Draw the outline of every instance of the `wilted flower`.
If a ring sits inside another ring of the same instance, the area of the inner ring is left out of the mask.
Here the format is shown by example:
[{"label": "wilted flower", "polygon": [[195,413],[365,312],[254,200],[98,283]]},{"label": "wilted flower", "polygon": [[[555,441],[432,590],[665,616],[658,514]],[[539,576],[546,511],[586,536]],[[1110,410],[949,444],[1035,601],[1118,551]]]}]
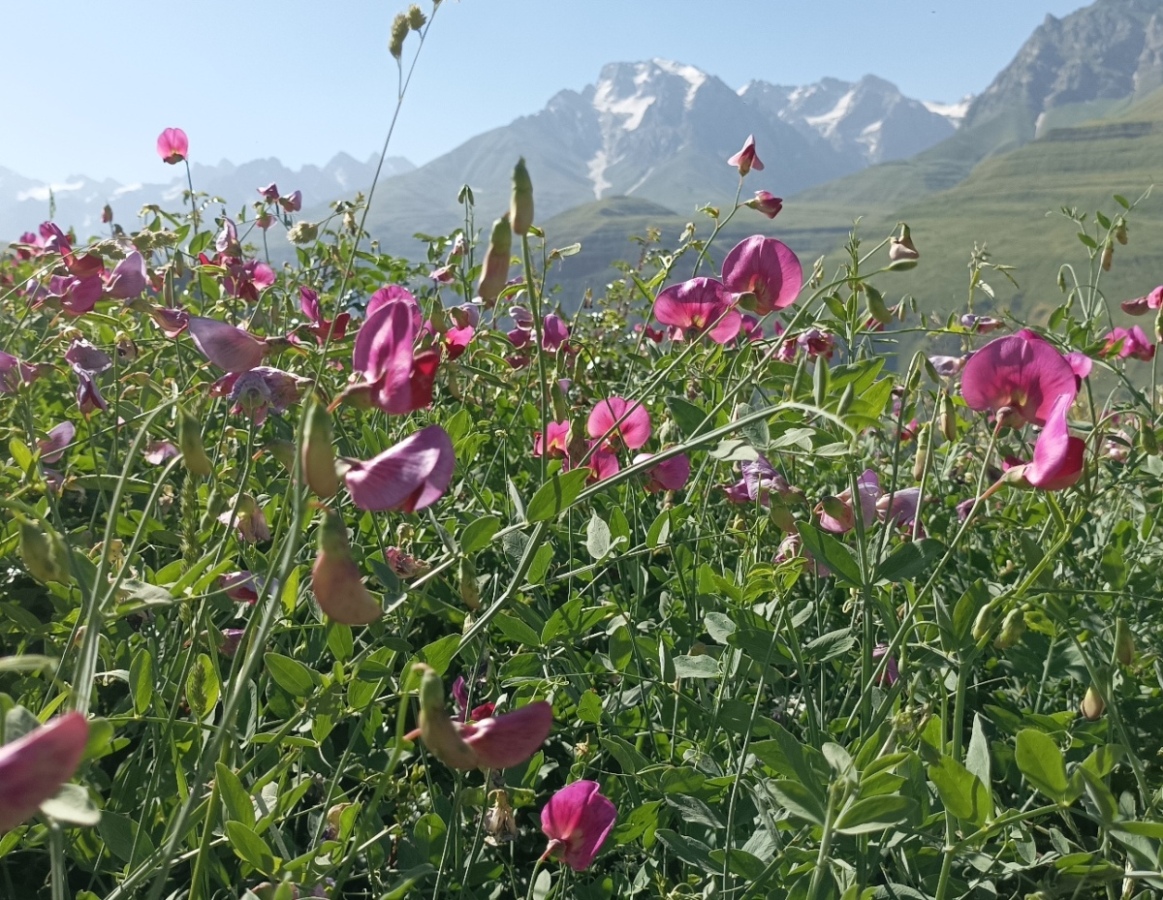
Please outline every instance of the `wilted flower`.
[{"label": "wilted flower", "polygon": [[268,413],[283,414],[292,405],[297,403],[302,389],[309,379],[276,368],[265,366],[257,366],[240,374],[234,380],[229,395],[232,405],[231,413],[247,415],[256,425],[262,425]]},{"label": "wilted flower", "polygon": [[756,152],[754,136],[749,134],[740,151],[728,158],[727,164],[736,167],[741,177],[747,175],[752,168],[758,171],[764,170],[764,165],[758,157]]},{"label": "wilted flower", "polygon": [[88,724],[84,714],[72,711],[0,747],[0,833],[10,830],[34,815],[41,804],[55,795],[60,787],[73,776],[81,760],[88,738]]},{"label": "wilted flower", "polygon": [[218,580],[218,586],[230,599],[236,602],[254,604],[264,592],[272,594],[279,591],[279,582],[275,579],[270,579],[270,586],[268,591],[266,577],[249,571],[234,571],[220,576]]},{"label": "wilted flower", "polygon": [[233,523],[238,531],[238,536],[241,541],[252,543],[270,541],[271,535],[265,517],[255,498],[248,493],[240,493],[236,498],[232,508],[227,510],[218,517],[218,521],[229,527]]},{"label": "wilted flower", "polygon": [[470,709],[469,704],[470,700],[466,682],[463,676],[458,676],[454,682],[451,690],[456,706],[456,714],[459,722],[480,721],[489,718],[494,714],[495,704],[488,702],[476,706]]},{"label": "wilted flower", "polygon": [[785,244],[773,238],[756,235],[742,240],[727,255],[722,265],[723,283],[728,290],[737,294],[751,295],[754,299],[744,297],[739,302],[762,316],[791,305],[796,300],[803,283],[802,267],[796,254]]},{"label": "wilted flower", "polygon": [[386,562],[394,574],[403,579],[411,579],[427,573],[431,567],[427,562],[418,559],[411,554],[405,552],[397,547],[388,547],[385,553]]},{"label": "wilted flower", "polygon": [[541,859],[559,857],[575,871],[585,870],[591,864],[614,825],[617,815],[616,806],[600,792],[600,785],[593,781],[579,779],[556,792],[543,808],[541,814],[542,830],[550,841]]},{"label": "wilted flower", "polygon": [[176,164],[188,158],[188,139],[186,133],[181,128],[166,128],[159,136],[157,140],[157,153],[167,164]]},{"label": "wilted flower", "polygon": [[319,528],[318,554],[312,572],[312,589],[320,608],[328,617],[341,624],[362,625],[376,621],[383,613],[381,606],[371,595],[363,584],[359,568],[352,556],[343,520],[334,511],[326,510]]},{"label": "wilted flower", "polygon": [[23,362],[18,358],[0,350],[0,394],[16,392],[22,384],[28,384],[34,381],[40,375],[40,368]]},{"label": "wilted flower", "polygon": [[161,465],[168,460],[179,456],[180,452],[174,444],[168,441],[160,440],[150,442],[143,454],[144,460],[152,465]]},{"label": "wilted flower", "polygon": [[998,329],[1006,327],[1004,321],[991,317],[982,317],[970,314],[962,315],[960,322],[962,326],[970,330],[980,334],[987,334]]},{"label": "wilted flower", "polygon": [[484,813],[483,828],[486,834],[485,841],[491,845],[496,846],[516,840],[518,831],[512,807],[509,802],[507,792],[501,788],[489,794],[494,804]]},{"label": "wilted flower", "polygon": [[766,190],[757,191],[753,199],[746,201],[744,205],[761,213],[772,220],[782,209],[783,202],[781,198],[775,196]]},{"label": "wilted flower", "polygon": [[347,488],[355,505],[361,509],[376,511],[395,509],[411,512],[427,507],[443,496],[451,481],[455,463],[453,445],[446,431],[438,425],[429,425],[369,461],[352,461],[344,477]]}]

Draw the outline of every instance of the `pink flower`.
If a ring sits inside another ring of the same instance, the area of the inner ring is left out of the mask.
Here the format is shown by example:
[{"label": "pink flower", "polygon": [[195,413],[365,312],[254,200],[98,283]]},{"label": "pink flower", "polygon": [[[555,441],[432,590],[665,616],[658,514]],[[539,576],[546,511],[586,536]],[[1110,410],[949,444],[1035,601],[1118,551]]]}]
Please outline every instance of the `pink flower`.
[{"label": "pink flower", "polygon": [[746,201],[744,205],[759,212],[772,220],[782,209],[783,202],[782,198],[776,197],[768,191],[761,190],[756,192],[755,196],[752,200]]},{"label": "pink flower", "polygon": [[257,190],[266,202],[273,202],[279,199],[279,191],[276,183],[271,183],[266,186],[258,188]]},{"label": "pink flower", "polygon": [[961,325],[967,329],[980,334],[986,334],[999,329],[1005,327],[1004,321],[990,317],[981,317],[970,314],[966,314],[961,317]]},{"label": "pink flower", "polygon": [[438,425],[429,425],[367,462],[353,461],[344,478],[353,501],[360,509],[376,511],[394,509],[412,512],[427,507],[443,496],[450,484],[455,464],[452,442],[445,430]]},{"label": "pink flower", "polygon": [[797,346],[805,351],[809,358],[813,359],[820,356],[830,360],[833,354],[835,340],[833,335],[816,328],[812,328],[800,334],[796,340]]},{"label": "pink flower", "polygon": [[1121,307],[1124,312],[1130,315],[1137,316],[1145,314],[1150,310],[1156,310],[1163,306],[1163,284],[1154,289],[1146,296],[1121,302]]},{"label": "pink flower", "polygon": [[738,333],[742,322],[741,315],[734,307],[734,299],[724,285],[719,280],[703,277],[698,277],[664,289],[657,297],[653,310],[658,321],[677,330],[679,335],[692,338],[707,333],[715,343],[725,344],[734,339]]},{"label": "pink flower", "polygon": [[217,320],[198,316],[190,316],[187,321],[190,335],[198,349],[209,361],[227,372],[245,372],[261,364],[269,348],[265,342],[242,329]]},{"label": "pink flower", "polygon": [[570,331],[568,326],[558,315],[550,314],[545,316],[543,320],[542,347],[549,352],[555,352],[567,343]]},{"label": "pink flower", "polygon": [[446,330],[442,342],[448,355],[449,360],[455,360],[463,354],[475,335],[475,329],[471,324],[464,327],[451,327]]},{"label": "pink flower", "polygon": [[796,300],[803,283],[802,268],[797,256],[789,247],[776,239],[755,235],[740,242],[727,254],[722,266],[723,282],[727,290],[739,294],[751,294],[754,298],[750,307],[761,316],[790,305]]},{"label": "pink flower", "polygon": [[101,297],[103,283],[98,273],[84,277],[55,275],[49,281],[48,296],[58,300],[62,309],[71,316],[79,316],[91,311]]},{"label": "pink flower", "polygon": [[616,806],[600,792],[600,784],[589,780],[578,780],[557,791],[543,808],[541,814],[542,830],[550,840],[542,859],[560,855],[564,862],[577,872],[590,866],[613,827],[617,816]]},{"label": "pink flower", "polygon": [[764,165],[757,156],[753,134],[749,135],[740,151],[733,155],[727,160],[728,164],[737,168],[740,176],[745,176],[752,169],[759,171],[764,170]]},{"label": "pink flower", "polygon": [[965,362],[965,357],[960,357],[935,355],[928,358],[930,363],[939,376],[943,378],[950,378],[960,372]]},{"label": "pink flower", "polygon": [[1027,465],[1018,467],[1007,474],[1007,480],[1021,476],[1032,486],[1043,490],[1052,491],[1062,490],[1073,485],[1080,479],[1084,465],[1085,444],[1083,440],[1069,434],[1067,415],[1074,398],[1073,392],[1057,396],[1047,419],[1046,424],[1035,443],[1033,461]]},{"label": "pink flower", "polygon": [[1027,422],[1043,426],[1054,403],[1061,394],[1069,394],[1072,399],[1076,392],[1076,378],[1070,364],[1053,346],[1033,332],[1024,329],[1015,334],[995,339],[970,356],[962,372],[962,395],[969,407],[976,410],[1010,410],[1018,425]]},{"label": "pink flower", "polygon": [[427,573],[430,569],[429,564],[396,547],[388,547],[385,553],[385,560],[394,574],[403,579],[411,579]]},{"label": "pink flower", "polygon": [[72,777],[80,762],[88,739],[88,724],[83,714],[72,711],[0,747],[0,833],[14,828],[35,814],[40,804],[54,796],[62,785]]},{"label": "pink flower", "polygon": [[517,765],[529,759],[540,747],[552,729],[553,721],[552,705],[545,701],[534,701],[516,710],[497,716],[490,716],[479,722],[459,722],[449,717],[444,704],[443,686],[437,673],[425,664],[417,663],[412,668],[421,674],[420,701],[420,728],[406,736],[410,741],[421,736],[432,755],[454,769],[503,769]]},{"label": "pink flower", "polygon": [[148,284],[147,272],[144,258],[140,252],[135,250],[119,262],[105,282],[105,291],[108,296],[114,299],[127,300],[135,299],[144,292]]},{"label": "pink flower", "polygon": [[279,204],[286,213],[301,211],[302,199],[302,195],[300,190],[294,190],[291,194],[284,196],[278,198]]},{"label": "pink flower", "polygon": [[34,381],[40,374],[40,368],[23,362],[18,358],[0,350],[0,394],[15,393],[22,384],[28,384]]},{"label": "pink flower", "polygon": [[885,493],[877,499],[875,506],[878,514],[883,521],[890,522],[895,521],[902,526],[908,526],[914,522],[921,500],[919,487],[897,490],[891,493]]},{"label": "pink flower", "polygon": [[[843,534],[855,528],[857,508],[853,501],[851,488],[847,488],[835,497],[827,498],[817,506],[816,511],[819,517],[819,526],[822,530],[837,534]],[[878,477],[873,470],[868,469],[857,479],[861,520],[867,528],[877,514],[877,502],[883,494]]]},{"label": "pink flower", "polygon": [[346,330],[350,320],[350,315],[345,312],[338,315],[333,323],[322,316],[319,305],[317,292],[307,287],[300,287],[300,309],[312,323],[311,330],[320,346],[325,345],[329,334],[333,340],[342,340],[346,334]]},{"label": "pink flower", "polygon": [[[900,676],[898,664],[896,658],[889,655],[886,661],[884,670],[880,677],[880,685],[886,687],[890,687],[898,681]],[[879,644],[873,650],[872,657],[874,661],[880,660],[888,654],[888,646],[884,644]]]},{"label": "pink flower", "polygon": [[468,706],[469,700],[466,682],[462,675],[453,682],[452,693],[457,709],[457,716],[460,722],[481,721],[491,717],[495,709],[495,704],[488,702],[478,705],[470,710]]},{"label": "pink flower", "polygon": [[1076,385],[1080,386],[1081,380],[1087,378],[1091,373],[1093,366],[1093,362],[1090,358],[1080,351],[1072,351],[1066,354],[1065,358],[1076,377]]},{"label": "pink flower", "polygon": [[162,160],[168,164],[176,164],[188,158],[188,139],[186,133],[181,128],[166,128],[159,136],[157,140],[157,151]]},{"label": "pink flower", "polygon": [[[353,355],[353,369],[364,376],[365,382],[348,387],[338,402],[351,398],[366,404],[374,404],[388,414],[405,414],[431,405],[433,384],[440,360],[440,349],[431,348],[414,355],[413,344],[421,325],[419,310],[410,294],[402,289],[393,287],[376,293],[369,308],[375,307],[361,327],[356,337]],[[376,300],[391,289],[405,296]]]},{"label": "pink flower", "polygon": [[157,306],[150,306],[148,310],[150,316],[168,338],[174,338],[187,329],[191,317],[184,310]]},{"label": "pink flower", "polygon": [[616,454],[604,446],[596,446],[596,442],[591,442],[588,449],[592,450],[586,465],[591,471],[588,483],[594,483],[610,477],[617,473],[620,469],[620,464]]},{"label": "pink flower", "polygon": [[365,312],[365,325],[371,320],[375,313],[389,303],[398,302],[404,303],[410,311],[413,319],[413,332],[419,332],[422,324],[422,313],[418,303],[412,293],[403,287],[396,285],[387,285],[373,293],[368,302]]},{"label": "pink flower", "polygon": [[568,421],[559,422],[551,421],[547,425],[548,439],[547,445],[539,431],[535,433],[534,440],[533,457],[539,457],[546,453],[548,457],[558,459],[565,458],[568,452],[568,444],[571,425]]},{"label": "pink flower", "polygon": [[248,543],[268,542],[271,538],[269,527],[262,510],[253,496],[247,493],[238,494],[233,505],[218,517],[219,522],[229,527],[233,523],[238,533],[239,540]]},{"label": "pink flower", "polygon": [[649,412],[639,403],[632,404],[623,398],[615,396],[599,402],[591,413],[587,422],[587,432],[592,438],[605,440],[612,450],[622,446],[632,450],[642,447],[650,437],[652,428]]},{"label": "pink flower", "polygon": [[1133,326],[1129,329],[1117,327],[1107,335],[1105,344],[1101,352],[1104,356],[1109,357],[1117,354],[1120,359],[1133,358],[1149,362],[1154,356],[1156,348],[1139,326]]},{"label": "pink flower", "polygon": [[58,462],[75,438],[76,429],[72,422],[65,421],[52,428],[47,434],[46,438],[38,441],[38,450],[43,463],[50,464]]},{"label": "pink flower", "polygon": [[303,387],[310,380],[276,368],[265,366],[256,366],[234,378],[228,398],[233,402],[231,413],[247,415],[256,425],[261,425],[269,412],[281,415],[292,405],[298,402]]},{"label": "pink flower", "polygon": [[[645,489],[650,493],[681,490],[689,478],[691,469],[689,457],[685,454],[680,454],[658,463],[647,470],[647,478]],[[652,459],[653,454],[644,453],[636,455],[633,460],[634,465]]]},{"label": "pink flower", "polygon": [[[248,571],[235,571],[219,576],[218,586],[232,601],[250,604],[255,604],[263,590],[265,578]],[[277,580],[274,584],[277,591]]]},{"label": "pink flower", "polygon": [[147,447],[143,455],[144,460],[152,465],[162,465],[165,461],[179,456],[181,451],[172,443],[168,441],[152,441]]}]

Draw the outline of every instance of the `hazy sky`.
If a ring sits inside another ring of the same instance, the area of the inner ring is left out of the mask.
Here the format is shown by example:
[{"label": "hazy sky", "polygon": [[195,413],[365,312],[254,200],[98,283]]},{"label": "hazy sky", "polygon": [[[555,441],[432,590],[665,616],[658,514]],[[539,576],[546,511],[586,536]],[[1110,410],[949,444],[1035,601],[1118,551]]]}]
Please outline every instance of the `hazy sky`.
[{"label": "hazy sky", "polygon": [[[189,134],[191,159],[207,163],[277,157],[290,167],[324,163],[341,150],[363,159],[381,147],[397,92],[396,64],[386,52],[390,21],[407,4],[393,0],[200,0],[196,2],[58,0],[5,5],[0,81],[5,86],[0,134],[0,165],[32,178],[61,182],[73,172],[123,181],[165,181],[174,174],[155,156],[154,140],[163,127],[180,126]],[[910,97],[948,101],[984,89],[1048,12],[1060,17],[1086,4],[1077,0],[815,0],[811,4],[780,0],[444,0],[434,18],[390,151],[421,165],[478,133],[540,109],[560,88],[583,89],[606,63],[662,57],[696,65],[736,88],[753,79],[797,85],[832,76],[852,81],[869,72],[893,81]],[[413,35],[404,53],[406,63],[417,45]]]}]

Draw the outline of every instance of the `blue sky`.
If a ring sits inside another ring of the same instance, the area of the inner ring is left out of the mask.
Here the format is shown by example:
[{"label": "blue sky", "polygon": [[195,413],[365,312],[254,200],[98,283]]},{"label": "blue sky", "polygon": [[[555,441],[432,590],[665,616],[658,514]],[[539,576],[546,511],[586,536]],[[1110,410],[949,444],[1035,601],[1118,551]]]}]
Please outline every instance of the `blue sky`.
[{"label": "blue sky", "polygon": [[[23,3],[6,8],[0,83],[5,84],[4,127],[0,129],[0,165],[34,178],[58,182],[75,173],[127,181],[165,181],[174,174],[154,154],[154,140],[163,127],[180,126],[189,133],[192,159],[208,163],[277,157],[287,165],[322,164],[342,149],[364,159],[382,144],[397,92],[396,65],[387,52],[388,25],[407,4],[390,0],[201,0],[197,3],[61,0],[55,3]],[[868,72],[886,78],[919,99],[950,101],[984,89],[1048,12],[1060,17],[1086,4],[1075,0],[815,0],[811,4],[761,0],[442,0],[418,66],[390,152],[423,164],[476,134],[539,110],[557,90],[592,84],[604,63],[662,57],[696,65],[737,88],[751,79],[798,85],[831,76],[853,81]],[[414,35],[404,53],[407,62],[416,46]]]}]

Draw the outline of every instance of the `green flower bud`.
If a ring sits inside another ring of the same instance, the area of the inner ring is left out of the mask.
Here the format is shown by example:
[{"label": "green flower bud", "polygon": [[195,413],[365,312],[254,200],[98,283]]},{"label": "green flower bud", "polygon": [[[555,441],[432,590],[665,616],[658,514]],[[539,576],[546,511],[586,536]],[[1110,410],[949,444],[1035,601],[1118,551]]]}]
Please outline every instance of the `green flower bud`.
[{"label": "green flower bud", "polygon": [[954,403],[947,394],[942,397],[941,411],[939,415],[939,425],[941,433],[947,441],[953,442],[957,439],[958,427],[958,419]]},{"label": "green flower bud", "polygon": [[484,303],[490,307],[495,304],[508,279],[512,245],[512,231],[508,212],[495,222],[492,230],[487,254],[483,264],[478,293]]},{"label": "green flower bud", "polygon": [[1108,239],[1104,244],[1101,256],[1101,267],[1104,272],[1110,271],[1112,264],[1114,248],[1112,241]]},{"label": "green flower bud", "polygon": [[882,293],[870,285],[864,285],[868,308],[869,316],[882,325],[890,323],[893,319],[893,314],[884,302]]},{"label": "green flower bud", "polygon": [[304,477],[310,489],[319,497],[325,499],[334,496],[338,491],[340,486],[336,472],[332,430],[330,416],[325,407],[312,399],[307,415],[303,444],[301,450],[301,465]]},{"label": "green flower bud", "polygon": [[1017,644],[1024,635],[1026,628],[1024,612],[1018,608],[1009,612],[1003,620],[1000,633],[994,642],[994,647],[998,649],[1007,649]]},{"label": "green flower bud", "polygon": [[523,157],[518,160],[513,172],[510,216],[513,233],[519,236],[523,236],[527,234],[534,218],[534,204],[532,183]]},{"label": "green flower bud", "polygon": [[480,603],[480,595],[475,566],[473,560],[466,556],[460,559],[458,574],[460,595],[466,606],[473,611],[479,609]]},{"label": "green flower bud", "polygon": [[931,423],[923,423],[918,431],[916,439],[916,454],[913,469],[914,480],[921,481],[931,456]]},{"label": "green flower bud", "polygon": [[1120,618],[1116,620],[1115,641],[1115,656],[1118,662],[1125,666],[1131,666],[1134,660],[1135,649],[1133,636],[1124,619]]},{"label": "green flower bud", "polygon": [[177,427],[178,443],[186,469],[194,477],[208,477],[212,472],[212,464],[205,451],[202,440],[200,424],[196,418],[184,408],[179,407]]},{"label": "green flower bud", "polygon": [[20,554],[30,574],[40,582],[54,582],[69,583],[70,577],[67,562],[67,548],[62,537],[54,530],[42,524],[38,525],[21,518],[20,525]]},{"label": "green flower bud", "polygon": [[993,627],[995,620],[995,611],[992,604],[987,604],[978,611],[975,617],[972,628],[972,636],[975,642],[980,642],[989,634]]},{"label": "green flower bud", "polygon": [[445,707],[443,686],[440,676],[426,664],[418,663],[412,667],[421,674],[420,699],[420,735],[429,751],[438,759],[455,769],[468,770],[476,768],[478,764],[477,754],[460,736]]},{"label": "green flower bud", "polygon": [[418,32],[422,29],[427,20],[419,5],[412,4],[407,11],[408,23],[411,29]]},{"label": "green flower bud", "polygon": [[1105,703],[1102,697],[1095,688],[1092,686],[1088,688],[1080,705],[1080,713],[1089,721],[1096,721],[1102,716],[1105,709]]},{"label": "green flower bud", "polygon": [[410,29],[408,16],[403,13],[399,13],[394,19],[391,26],[389,45],[389,52],[395,59],[401,60],[404,42]]}]

